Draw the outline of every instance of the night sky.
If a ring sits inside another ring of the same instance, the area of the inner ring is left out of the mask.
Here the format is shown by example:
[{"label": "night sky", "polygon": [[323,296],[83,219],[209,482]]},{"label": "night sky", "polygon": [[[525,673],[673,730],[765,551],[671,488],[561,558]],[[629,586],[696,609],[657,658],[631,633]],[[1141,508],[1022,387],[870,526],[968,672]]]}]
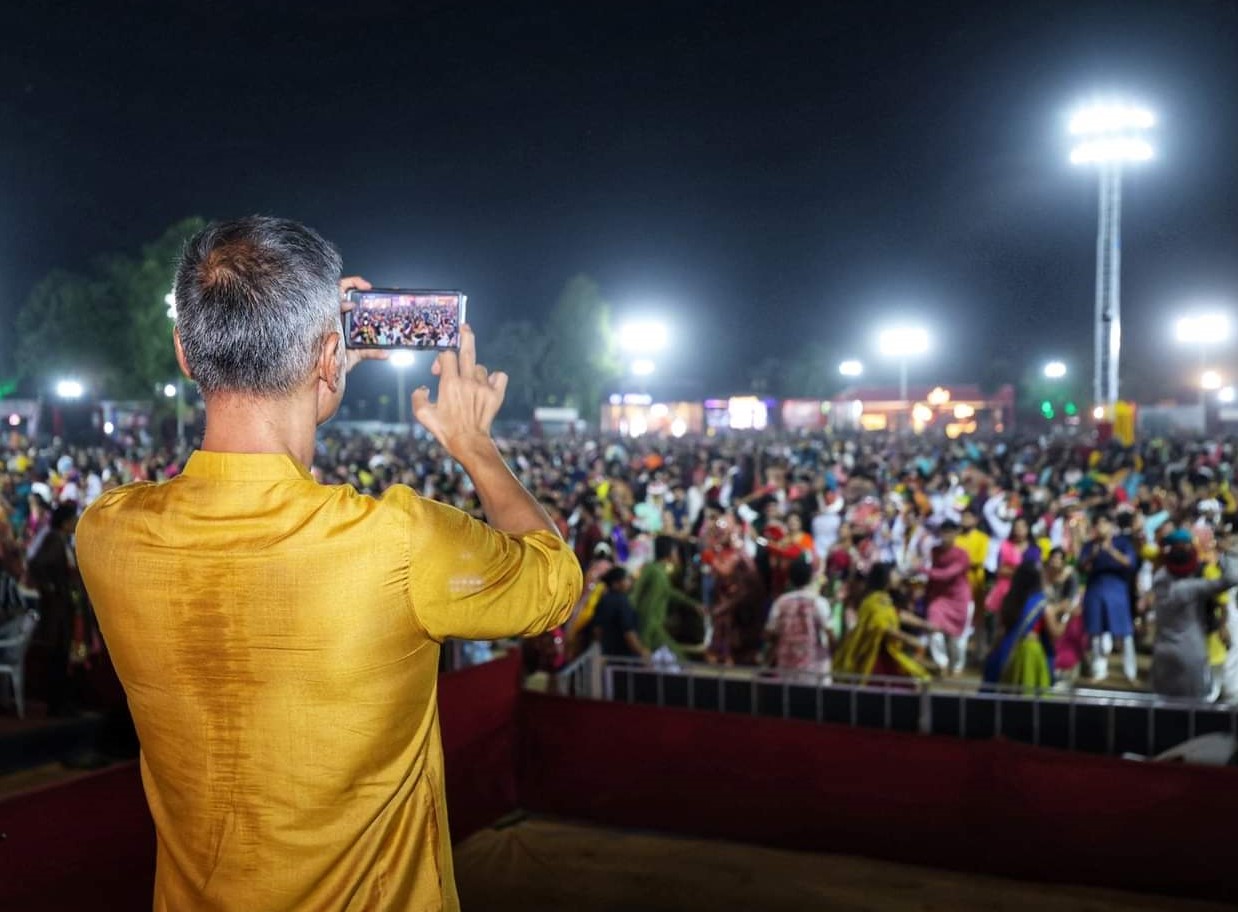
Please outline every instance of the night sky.
[{"label": "night sky", "polygon": [[568,3],[310,2],[5,3],[0,71],[0,274],[6,327],[33,284],[53,266],[81,267],[97,252],[133,249],[182,217],[268,213],[303,219],[340,245],[347,269],[382,284],[463,288],[484,350],[486,331],[513,314],[540,319],[570,276],[583,271],[597,279],[617,316],[660,315],[672,323],[678,345],[659,368],[707,394],[739,391],[749,363],[815,341],[875,363],[873,332],[883,317],[915,316],[932,326],[937,349],[917,375],[959,382],[978,378],[994,356],[1022,366],[1060,355],[1090,378],[1096,218],[1096,176],[1069,164],[1065,121],[1073,104],[1098,91],[1118,90],[1158,112],[1157,160],[1127,173],[1123,227],[1124,391],[1151,395],[1186,376],[1196,362],[1165,344],[1174,314],[1198,304],[1238,308],[1238,2],[1231,0],[1141,2]]}]

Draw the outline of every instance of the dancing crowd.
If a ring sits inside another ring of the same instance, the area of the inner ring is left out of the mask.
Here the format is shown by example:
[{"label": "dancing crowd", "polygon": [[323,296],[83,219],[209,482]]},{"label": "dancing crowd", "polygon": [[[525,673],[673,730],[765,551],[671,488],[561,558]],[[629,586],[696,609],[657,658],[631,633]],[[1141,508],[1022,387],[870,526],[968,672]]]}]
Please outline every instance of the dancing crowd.
[{"label": "dancing crowd", "polygon": [[458,345],[460,326],[460,302],[454,297],[437,296],[426,299],[402,295],[380,299],[384,302],[382,306],[358,307],[350,316],[349,344],[364,346],[413,346],[435,348],[446,348]]},{"label": "dancing crowd", "polygon": [[[1238,553],[1229,554],[1238,501],[1231,489],[1236,444],[1226,440],[1149,440],[1129,449],[1068,437],[953,440],[873,434],[768,434],[695,439],[505,439],[500,445],[514,472],[547,509],[585,569],[586,589],[567,624],[525,646],[529,667],[554,671],[596,642],[604,653],[674,666],[688,660],[770,669],[784,675],[848,675],[867,680],[953,676],[1033,690],[1088,681],[1144,687],[1169,697],[1238,701],[1238,612],[1232,594],[1238,582]],[[175,478],[182,460],[172,451],[135,447],[33,449],[12,440],[0,486],[5,587],[0,605],[0,635],[36,593],[43,617],[39,633],[58,663],[88,662],[101,647],[75,572],[71,539],[77,514],[105,489],[131,481]],[[356,433],[328,428],[320,435],[313,473],[320,480],[376,494],[397,483],[481,517],[481,508],[467,476],[431,440],[404,434]]]}]

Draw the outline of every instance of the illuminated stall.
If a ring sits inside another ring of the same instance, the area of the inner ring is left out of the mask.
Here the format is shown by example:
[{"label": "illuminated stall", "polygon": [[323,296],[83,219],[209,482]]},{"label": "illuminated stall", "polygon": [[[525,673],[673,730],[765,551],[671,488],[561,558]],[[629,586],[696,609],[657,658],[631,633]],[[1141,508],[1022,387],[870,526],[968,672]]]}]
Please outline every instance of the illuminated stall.
[{"label": "illuminated stall", "polygon": [[667,403],[655,402],[646,394],[612,395],[602,409],[601,424],[602,432],[621,436],[638,437],[647,435],[681,437],[688,434],[699,435],[705,432],[705,410],[701,403],[684,401]]},{"label": "illuminated stall", "polygon": [[991,394],[984,393],[975,384],[908,388],[908,399],[900,399],[898,390],[875,387],[851,387],[832,400],[829,416],[829,425],[838,430],[909,430],[915,433],[944,433],[952,439],[979,431],[1001,432],[1010,429],[1014,418],[1015,394],[1012,386],[1006,385]]},{"label": "illuminated stall", "polygon": [[828,401],[804,399],[788,399],[781,402],[780,413],[781,426],[785,429],[796,431],[812,431],[823,430],[829,426],[832,408],[832,404]]},{"label": "illuminated stall", "polygon": [[758,431],[766,429],[769,425],[771,408],[776,404],[774,400],[763,399],[753,396],[744,396],[725,399],[707,399],[704,404],[704,421],[707,434],[713,435],[721,432],[754,430]]}]

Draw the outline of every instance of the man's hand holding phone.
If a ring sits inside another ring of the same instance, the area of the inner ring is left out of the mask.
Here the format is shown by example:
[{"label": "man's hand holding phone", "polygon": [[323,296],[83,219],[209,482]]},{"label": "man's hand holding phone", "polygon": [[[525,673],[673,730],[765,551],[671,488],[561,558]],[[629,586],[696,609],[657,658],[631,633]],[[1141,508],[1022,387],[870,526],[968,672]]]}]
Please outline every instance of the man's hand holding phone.
[{"label": "man's hand holding phone", "polygon": [[[349,292],[354,290],[361,291],[366,291],[372,288],[371,283],[359,276],[353,276],[340,279],[339,288],[341,306],[341,316],[355,309],[355,302],[350,299]],[[347,348],[347,368],[349,372],[363,360],[387,360],[389,352],[385,350],[375,349],[363,349]]]}]

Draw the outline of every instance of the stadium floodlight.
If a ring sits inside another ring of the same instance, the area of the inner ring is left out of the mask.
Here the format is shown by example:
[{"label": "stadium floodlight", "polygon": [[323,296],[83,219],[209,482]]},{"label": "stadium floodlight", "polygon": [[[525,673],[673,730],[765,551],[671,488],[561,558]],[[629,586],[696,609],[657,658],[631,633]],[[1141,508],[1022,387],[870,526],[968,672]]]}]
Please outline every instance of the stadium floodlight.
[{"label": "stadium floodlight", "polygon": [[1151,160],[1154,156],[1153,148],[1147,140],[1134,137],[1112,137],[1088,140],[1077,145],[1072,150],[1070,158],[1072,163],[1077,165],[1116,162],[1145,162]]},{"label": "stadium floodlight", "polygon": [[888,357],[893,357],[899,359],[899,387],[900,401],[906,402],[908,398],[908,388],[907,375],[909,358],[927,353],[930,344],[927,330],[921,327],[909,326],[887,328],[880,332],[878,338],[878,346],[881,353]]},{"label": "stadium floodlight", "polygon": [[619,337],[622,348],[632,352],[649,352],[660,351],[668,345],[669,333],[667,326],[662,322],[650,320],[627,322],[621,327]]},{"label": "stadium floodlight", "polygon": [[1071,118],[1069,125],[1069,132],[1076,136],[1117,133],[1150,129],[1156,125],[1155,114],[1146,108],[1118,102],[1100,102],[1078,109]]},{"label": "stadium floodlight", "polygon": [[55,387],[57,396],[63,399],[78,399],[82,397],[84,393],[84,385],[79,381],[71,379],[65,379],[58,382]]},{"label": "stadium floodlight", "polygon": [[1220,311],[1186,316],[1178,319],[1175,324],[1175,338],[1181,344],[1203,346],[1222,343],[1228,340],[1230,333],[1230,322],[1228,316]]},{"label": "stadium floodlight", "polygon": [[1202,390],[1211,391],[1218,390],[1222,387],[1223,381],[1221,376],[1216,370],[1205,370],[1200,377],[1200,386]]},{"label": "stadium floodlight", "polygon": [[653,361],[648,359],[639,359],[632,362],[631,369],[634,376],[648,376],[654,373],[655,369],[655,365]]},{"label": "stadium floodlight", "polygon": [[1226,386],[1219,390],[1217,394],[1218,403],[1226,404],[1233,404],[1238,397],[1238,393],[1234,386]]},{"label": "stadium floodlight", "polygon": [[882,354],[887,356],[905,358],[926,353],[929,347],[929,337],[927,331],[920,327],[897,327],[884,330],[879,334],[879,348]]},{"label": "stadium floodlight", "polygon": [[863,371],[863,364],[858,360],[850,359],[842,362],[839,366],[839,372],[842,376],[851,377],[857,377],[862,375]]},{"label": "stadium floodlight", "polygon": [[1060,361],[1051,361],[1044,366],[1043,371],[1045,377],[1049,379],[1056,380],[1064,378],[1067,373],[1066,365]]},{"label": "stadium floodlight", "polygon": [[174,398],[177,394],[177,385],[170,383],[163,386],[163,394],[168,398]]},{"label": "stadium floodlight", "polygon": [[1099,199],[1093,381],[1095,401],[1103,406],[1112,406],[1118,399],[1120,342],[1121,176],[1123,165],[1147,162],[1155,156],[1153,145],[1141,133],[1156,126],[1157,118],[1153,112],[1141,106],[1124,101],[1102,100],[1079,108],[1069,120],[1068,131],[1077,141],[1069,156],[1074,165],[1095,165],[1099,175]]}]

